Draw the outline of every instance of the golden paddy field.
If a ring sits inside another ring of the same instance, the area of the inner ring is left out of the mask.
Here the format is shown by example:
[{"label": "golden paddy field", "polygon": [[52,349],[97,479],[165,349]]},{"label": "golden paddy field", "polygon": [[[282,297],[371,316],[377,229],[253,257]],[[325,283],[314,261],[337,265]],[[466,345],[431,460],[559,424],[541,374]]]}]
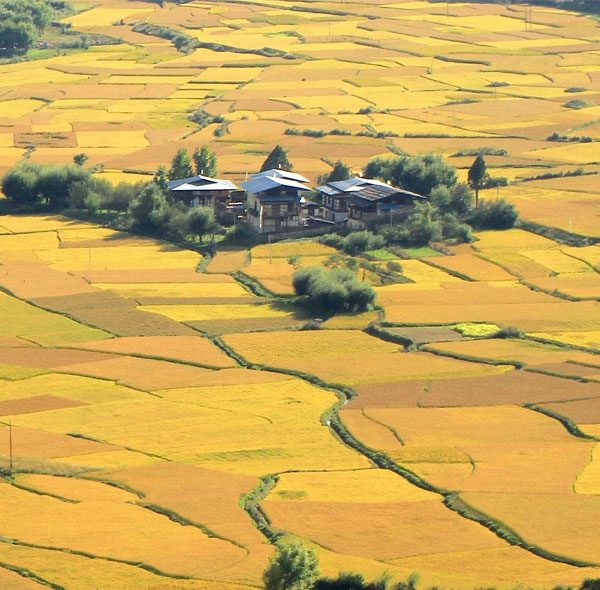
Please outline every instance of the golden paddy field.
[{"label": "golden paddy field", "polygon": [[[451,249],[451,255],[401,261],[406,282],[376,286],[379,310],[331,318],[319,331],[299,330],[311,319],[278,296],[290,294],[294,266],[322,265],[337,251],[309,240],[219,252],[201,274],[202,255],[164,243],[53,215],[0,216],[0,423],[11,423],[16,476],[8,478],[8,437],[0,424],[0,587],[38,589],[35,577],[68,590],[249,590],[258,586],[273,548],[241,504],[267,473],[279,478],[261,503],[274,528],[315,548],[325,575],[357,570],[371,580],[387,572],[397,581],[419,571],[422,585],[446,588],[548,588],[600,577],[600,546],[592,524],[600,519],[600,454],[596,441],[572,435],[554,415],[578,425],[582,432],[600,438],[600,281],[600,246],[570,247],[521,229],[478,233],[475,243]],[[315,181],[340,157],[358,173],[369,158],[399,150],[442,153],[465,174],[478,148],[506,151],[487,158],[490,175],[510,179],[508,186],[481,192],[484,198],[504,197],[516,205],[525,220],[599,238],[598,144],[548,142],[550,134],[598,137],[600,85],[597,24],[581,15],[536,6],[531,24],[519,5],[412,2],[345,4],[247,1],[238,2],[164,4],[102,0],[66,20],[78,31],[110,35],[123,41],[44,59],[0,66],[0,173],[19,161],[25,152],[19,135],[35,133],[31,161],[63,163],[84,150],[111,183],[144,181],[179,148],[208,144],[218,154],[220,175],[236,182],[257,169],[276,142],[287,148],[296,171]],[[357,396],[338,411],[343,427],[364,446],[385,454],[435,491],[424,490],[344,444],[331,428],[331,411],[344,395],[328,384],[351,389]],[[489,529],[443,505],[443,490],[552,555],[550,560],[501,539]],[[200,40],[234,48],[180,53],[166,40],[131,31],[139,20],[166,26]],[[420,344],[413,351],[362,330],[382,319]],[[229,134],[215,136],[216,123],[201,130],[187,117],[196,109],[224,117]],[[273,297],[256,297],[231,275],[239,270],[264,286]],[[286,134],[287,128],[348,132],[319,138]],[[510,339],[491,338],[480,325],[515,328]],[[564,106],[575,97],[590,102],[580,111]],[[265,46],[288,55],[268,57],[255,52]],[[389,134],[383,138],[356,135],[365,131]],[[467,336],[457,335],[459,324],[468,324]]]},{"label": "golden paddy field", "polygon": [[[404,282],[377,287],[380,311],[333,317],[319,330],[298,330],[310,319],[280,296],[257,297],[231,274],[240,271],[278,293],[290,293],[293,267],[325,263],[337,251],[308,240],[218,252],[203,273],[198,271],[201,255],[165,243],[51,215],[0,217],[0,326],[0,422],[12,424],[15,477],[0,477],[3,516],[0,528],[0,573],[10,584],[17,568],[71,590],[106,588],[205,590],[255,588],[273,550],[240,501],[269,473],[277,479],[261,504],[274,528],[315,548],[327,576],[351,569],[372,579],[387,572],[398,580],[418,570],[424,583],[464,588],[521,584],[540,589],[597,575],[598,540],[584,525],[600,518],[597,443],[572,435],[555,416],[570,420],[593,438],[600,436],[600,318],[596,300],[578,301],[557,297],[552,289],[594,288],[599,247],[567,247],[523,230],[478,233],[476,243],[453,248],[449,255],[402,261]],[[443,504],[446,492],[554,556],[549,560],[500,539],[491,530]],[[367,456],[342,443],[331,429],[331,411],[338,406],[341,424],[356,440],[408,470],[422,485],[376,466]],[[367,325],[384,320],[419,344],[414,351],[363,331]],[[0,432],[0,468],[8,469],[8,439]],[[492,338],[497,329],[511,325],[525,337]],[[357,396],[342,406],[342,385]],[[31,581],[19,576],[17,589]],[[164,538],[175,540],[167,551]]]}]

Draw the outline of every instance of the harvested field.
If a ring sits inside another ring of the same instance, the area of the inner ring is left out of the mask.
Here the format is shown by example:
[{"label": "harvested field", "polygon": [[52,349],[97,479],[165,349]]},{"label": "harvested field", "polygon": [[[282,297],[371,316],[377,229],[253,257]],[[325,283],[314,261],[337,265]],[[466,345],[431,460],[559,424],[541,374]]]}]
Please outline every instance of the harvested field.
[{"label": "harvested field", "polygon": [[197,282],[191,283],[161,283],[157,284],[151,283],[95,283],[94,286],[100,289],[111,291],[129,299],[136,299],[153,297],[190,298],[209,298],[213,297],[230,298],[249,297],[251,294],[237,283]]},{"label": "harvested field", "polygon": [[230,367],[235,365],[234,361],[207,339],[195,336],[169,336],[159,337],[146,336],[144,337],[136,337],[114,338],[106,341],[81,343],[77,346],[83,349],[96,350],[106,352],[121,353],[155,357],[217,367]]},{"label": "harvested field", "polygon": [[509,371],[496,375],[480,376],[435,380],[423,382],[414,381],[379,384],[368,384],[357,387],[359,396],[348,404],[347,408],[382,408],[405,407],[441,407],[492,406],[508,404],[546,403],[585,399],[593,399],[600,396],[600,386],[595,383],[584,383],[531,372]]},{"label": "harvested field", "polygon": [[474,280],[479,281],[507,281],[514,280],[514,277],[504,269],[471,253],[466,254],[456,255],[443,257],[439,256],[432,259],[426,259],[436,265],[469,277]]},{"label": "harvested field", "polygon": [[218,251],[216,256],[213,257],[207,268],[207,273],[221,273],[232,272],[242,270],[248,264],[248,254],[246,250],[240,250],[236,251]]},{"label": "harvested field", "polygon": [[74,407],[86,404],[77,401],[64,398],[56,397],[49,395],[41,395],[37,396],[26,397],[15,400],[0,401],[0,415],[10,415],[23,414],[41,411]]}]

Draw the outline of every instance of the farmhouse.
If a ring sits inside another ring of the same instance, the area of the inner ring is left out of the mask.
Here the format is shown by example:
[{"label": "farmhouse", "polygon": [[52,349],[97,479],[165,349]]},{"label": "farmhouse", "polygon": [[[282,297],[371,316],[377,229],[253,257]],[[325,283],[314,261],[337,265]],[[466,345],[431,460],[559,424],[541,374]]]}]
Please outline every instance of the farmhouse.
[{"label": "farmhouse", "polygon": [[300,175],[282,170],[269,170],[252,175],[250,180],[242,183],[242,187],[246,190],[247,224],[253,230],[259,233],[267,233],[282,232],[297,229],[303,226],[302,203],[302,193],[311,189],[306,184],[309,180]]},{"label": "farmhouse", "polygon": [[318,187],[318,191],[322,194],[324,219],[335,224],[345,223],[349,227],[353,229],[363,229],[368,226],[379,221],[404,215],[412,209],[416,201],[427,200],[424,196],[392,186],[378,180],[355,177],[347,180],[330,182]]},{"label": "farmhouse", "polygon": [[167,185],[174,199],[183,202],[189,207],[202,206],[212,207],[218,220],[223,220],[228,214],[228,207],[230,204],[232,192],[238,190],[238,187],[228,180],[216,179],[201,175],[195,176],[168,182]]}]

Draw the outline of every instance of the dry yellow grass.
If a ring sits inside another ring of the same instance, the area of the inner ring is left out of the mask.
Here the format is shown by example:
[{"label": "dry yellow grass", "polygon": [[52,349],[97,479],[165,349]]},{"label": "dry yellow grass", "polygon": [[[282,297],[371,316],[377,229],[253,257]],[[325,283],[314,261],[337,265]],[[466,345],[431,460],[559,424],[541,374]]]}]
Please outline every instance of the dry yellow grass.
[{"label": "dry yellow grass", "polygon": [[247,304],[195,305],[144,305],[139,307],[140,310],[159,314],[176,321],[183,322],[213,320],[226,320],[248,318],[282,318],[291,317],[292,313],[287,310],[278,308],[271,304],[249,303]]},{"label": "dry yellow grass", "polygon": [[322,256],[328,256],[336,254],[339,251],[329,246],[311,241],[299,241],[295,242],[281,242],[273,244],[265,244],[251,248],[251,256],[254,258],[287,258],[294,255],[303,257]]}]

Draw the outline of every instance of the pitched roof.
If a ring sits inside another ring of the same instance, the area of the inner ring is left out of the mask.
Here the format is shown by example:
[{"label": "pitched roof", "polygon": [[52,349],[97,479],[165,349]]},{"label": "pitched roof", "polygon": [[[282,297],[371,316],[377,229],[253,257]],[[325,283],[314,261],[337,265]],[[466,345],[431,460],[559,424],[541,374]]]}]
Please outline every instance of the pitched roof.
[{"label": "pitched roof", "polygon": [[271,169],[266,171],[260,172],[252,175],[252,179],[264,177],[271,177],[282,178],[298,182],[306,183],[310,181],[302,175],[284,170],[278,169]]},{"label": "pitched roof", "polygon": [[362,188],[358,191],[352,193],[352,204],[356,206],[360,201],[365,202],[376,202],[390,196],[395,195],[408,198],[425,200],[427,198],[422,195],[387,185],[381,186],[367,186]]},{"label": "pitched roof", "polygon": [[169,181],[167,184],[168,188],[172,191],[207,190],[237,190],[238,187],[228,180],[217,179],[201,175],[196,175],[196,176]]},{"label": "pitched roof", "polygon": [[257,194],[276,188],[283,187],[292,188],[305,191],[310,190],[310,188],[296,181],[278,177],[258,176],[260,177],[253,177],[251,180],[241,183],[242,187],[249,192]]},{"label": "pitched roof", "polygon": [[317,188],[319,191],[330,196],[346,193],[350,194],[359,190],[363,187],[372,185],[377,186],[388,186],[384,182],[374,179],[368,179],[360,177],[354,177],[346,180],[329,182]]}]

